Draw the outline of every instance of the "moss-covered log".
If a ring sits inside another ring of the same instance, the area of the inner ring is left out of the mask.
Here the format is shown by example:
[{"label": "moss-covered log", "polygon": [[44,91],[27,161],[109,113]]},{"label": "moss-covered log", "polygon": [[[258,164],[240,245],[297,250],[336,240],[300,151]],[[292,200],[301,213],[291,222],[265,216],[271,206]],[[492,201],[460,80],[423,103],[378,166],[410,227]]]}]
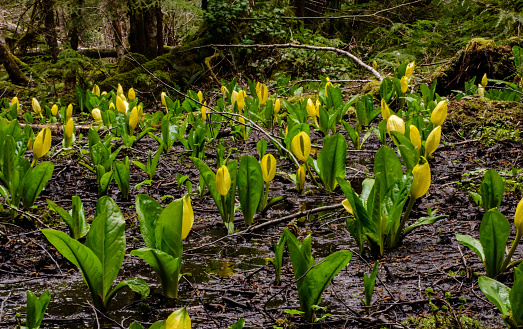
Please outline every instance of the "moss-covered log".
[{"label": "moss-covered log", "polygon": [[125,88],[132,87],[139,90],[144,90],[151,89],[151,86],[165,83],[171,86],[177,85],[183,88],[187,87],[197,76],[205,73],[204,61],[206,57],[211,56],[214,51],[212,48],[196,48],[207,43],[207,39],[199,39],[184,46],[175,48],[165,54],[143,64],[128,72],[118,74],[103,81],[98,85],[104,90],[116,88],[119,82]]},{"label": "moss-covered log", "polygon": [[488,78],[504,80],[510,80],[514,73],[514,65],[512,57],[512,51],[510,45],[496,45],[494,41],[480,38],[476,38],[471,40],[464,49],[460,50],[448,63],[441,66],[432,76],[432,81],[437,80],[437,86],[436,91],[441,95],[449,94],[453,90],[462,90],[466,81],[476,77],[476,83],[480,82],[482,77],[486,72]]},{"label": "moss-covered log", "polygon": [[21,85],[26,85],[30,82],[17,64],[14,58],[9,51],[4,43],[0,41],[0,61],[4,66],[8,74],[10,79],[14,84]]}]

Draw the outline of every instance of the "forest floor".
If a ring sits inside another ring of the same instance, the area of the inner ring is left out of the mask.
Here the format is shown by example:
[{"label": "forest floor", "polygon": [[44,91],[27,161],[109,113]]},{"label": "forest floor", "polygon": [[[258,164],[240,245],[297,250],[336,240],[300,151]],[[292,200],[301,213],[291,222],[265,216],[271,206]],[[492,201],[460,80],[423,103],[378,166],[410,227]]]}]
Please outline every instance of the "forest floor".
[{"label": "forest floor", "polygon": [[[331,315],[315,328],[413,328],[420,327],[504,328],[499,311],[484,297],[477,284],[477,276],[485,271],[477,255],[456,241],[455,234],[468,234],[477,237],[483,210],[474,204],[467,191],[477,190],[486,169],[492,168],[504,173],[508,190],[499,209],[511,222],[523,188],[522,171],[513,178],[510,167],[523,168],[523,150],[518,133],[523,127],[522,112],[508,113],[513,107],[500,102],[495,104],[476,99],[471,101],[451,102],[442,142],[431,163],[432,179],[429,194],[416,202],[411,219],[427,216],[427,207],[449,216],[432,225],[421,227],[406,237],[398,250],[387,250],[379,260],[379,272],[372,305],[366,314],[358,297],[363,297],[363,274],[371,272],[375,260],[368,254],[359,255],[356,244],[346,229],[345,219],[349,214],[342,208],[310,214],[245,233],[240,212],[236,213],[236,227],[241,231],[229,237],[210,195],[192,197],[196,221],[193,230],[184,242],[183,267],[179,299],[163,298],[157,275],[139,258],[130,256],[128,252],[143,246],[133,200],[138,193],[145,193],[158,200],[166,195],[178,198],[183,194],[176,184],[176,173],[187,175],[196,187],[199,175],[186,151],[179,143],[161,160],[154,183],[132,190],[130,201],[125,201],[114,183],[108,194],[117,201],[126,219],[127,253],[118,279],[140,276],[152,287],[150,296],[142,300],[132,292],[119,292],[105,316],[97,314],[89,303],[91,297],[79,271],[52,248],[33,221],[21,220],[14,223],[7,217],[0,219],[0,328],[14,327],[14,313],[25,313],[25,291],[29,289],[38,295],[45,290],[51,290],[51,299],[42,328],[126,328],[135,320],[145,325],[165,318],[175,309],[186,306],[195,328],[225,328],[245,316],[246,328],[301,328],[312,327],[297,316],[288,315],[283,309],[300,309],[289,257],[285,253],[281,284],[276,286],[274,267],[264,259],[273,257],[273,247],[286,227],[292,228],[300,238],[312,233],[312,252],[317,261],[337,250],[352,250],[354,254],[349,265],[338,274],[324,294],[321,303]],[[67,230],[47,208],[46,198],[68,209],[73,195],[81,196],[88,217],[92,217],[97,199],[96,176],[80,165],[76,153],[68,155],[55,152],[53,177],[37,201],[38,215],[48,225]],[[307,184],[305,194],[298,194],[294,182],[284,173],[295,171],[289,160],[278,160],[278,172],[271,186],[270,197],[284,195],[289,197],[255,222],[259,223],[321,206],[340,204],[344,197],[339,187],[329,195]],[[349,147],[346,160],[348,179],[356,190],[368,173],[372,172],[374,154],[381,144],[374,135],[358,151]],[[245,154],[256,155],[257,136],[253,133],[246,145],[225,138],[226,145],[233,150],[231,157],[236,159]],[[146,159],[147,150],[157,148],[157,141],[145,138],[127,152]],[[131,164],[131,187],[141,182],[148,176]],[[449,312],[437,311],[434,319],[426,292],[426,288],[433,288],[432,302],[440,308],[448,306]],[[216,162],[215,146],[209,144],[205,151],[208,161]],[[505,125],[505,135],[493,135],[496,125]],[[497,278],[508,285],[512,283],[512,273]],[[268,153],[277,154],[277,150],[269,144]],[[313,142],[321,140],[321,135],[313,133]],[[521,249],[514,255],[515,259],[523,257]],[[62,142],[56,138],[53,147]],[[516,235],[513,228],[510,240]]]}]

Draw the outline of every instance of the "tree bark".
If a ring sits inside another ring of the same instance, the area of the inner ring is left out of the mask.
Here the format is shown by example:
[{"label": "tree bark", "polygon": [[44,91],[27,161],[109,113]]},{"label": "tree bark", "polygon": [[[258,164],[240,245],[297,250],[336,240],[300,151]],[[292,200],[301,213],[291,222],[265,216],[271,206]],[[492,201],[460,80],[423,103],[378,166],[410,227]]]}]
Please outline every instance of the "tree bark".
[{"label": "tree bark", "polygon": [[56,27],[54,11],[54,7],[55,1],[53,0],[42,0],[43,18],[45,28],[44,33],[46,42],[50,49],[51,55],[55,63],[57,61],[59,49],[58,48]]},{"label": "tree bark", "polygon": [[18,66],[15,61],[5,44],[5,43],[0,40],[0,61],[4,66],[11,80],[14,84],[21,85],[26,85],[30,82],[28,79]]},{"label": "tree bark", "polygon": [[72,49],[76,51],[78,50],[79,42],[79,30],[81,19],[81,8],[83,5],[83,0],[77,0],[75,6],[76,4],[76,8],[74,8],[71,14],[71,29],[69,33],[69,38],[70,44]]},{"label": "tree bark", "polygon": [[156,11],[156,17],[157,23],[156,27],[157,33],[157,45],[158,47],[157,52],[157,56],[163,55],[164,53],[163,44],[164,46],[163,35],[163,15],[161,7],[161,4],[158,0]]},{"label": "tree bark", "polygon": [[139,1],[129,0],[129,13],[130,23],[129,40],[131,52],[141,53],[151,60],[158,55],[158,48],[163,45],[163,40],[159,45],[158,40],[158,32],[162,25],[158,18],[157,11],[158,3],[154,0],[150,0],[142,4],[143,2],[136,3]]}]

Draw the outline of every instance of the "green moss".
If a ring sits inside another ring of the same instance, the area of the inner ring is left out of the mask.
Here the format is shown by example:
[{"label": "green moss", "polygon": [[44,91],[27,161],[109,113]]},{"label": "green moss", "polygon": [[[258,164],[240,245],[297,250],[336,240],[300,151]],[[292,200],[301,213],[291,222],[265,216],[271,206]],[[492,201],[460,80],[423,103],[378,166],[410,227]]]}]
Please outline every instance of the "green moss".
[{"label": "green moss", "polygon": [[144,55],[137,53],[128,53],[130,54],[124,56],[120,61],[118,64],[117,73],[124,73],[130,71],[131,71],[137,67],[139,67],[138,63],[143,65],[149,61]]},{"label": "green moss", "polygon": [[379,98],[381,82],[377,80],[372,80],[363,86],[362,91],[363,94],[370,94],[375,98]]},{"label": "green moss", "polygon": [[[432,329],[455,328],[456,326],[453,318],[449,313],[445,317],[443,314],[439,314],[436,322],[435,315],[428,316],[414,317],[410,317],[406,320],[401,323],[406,326],[415,325],[417,329]],[[478,321],[471,318],[465,315],[459,316],[460,325],[462,329],[480,329],[484,328]]]},{"label": "green moss", "polygon": [[103,81],[98,85],[104,90],[115,89],[119,82],[124,89],[132,87],[143,90],[147,90],[159,85],[159,81],[155,77],[172,86],[180,86],[185,87],[191,83],[194,77],[205,72],[203,65],[205,57],[212,55],[213,50],[210,48],[197,48],[207,43],[205,39],[199,39],[184,46],[175,48],[165,54],[143,64],[146,71],[141,67],[137,67],[128,72],[118,74]]},{"label": "green moss", "polygon": [[480,139],[484,145],[491,145],[502,139],[507,139],[519,143],[523,142],[521,131],[523,128],[523,104],[516,102],[500,101],[478,98],[479,99],[455,101],[449,104],[449,111],[447,119],[449,123],[448,127],[460,127],[464,134],[471,135],[475,138]]}]

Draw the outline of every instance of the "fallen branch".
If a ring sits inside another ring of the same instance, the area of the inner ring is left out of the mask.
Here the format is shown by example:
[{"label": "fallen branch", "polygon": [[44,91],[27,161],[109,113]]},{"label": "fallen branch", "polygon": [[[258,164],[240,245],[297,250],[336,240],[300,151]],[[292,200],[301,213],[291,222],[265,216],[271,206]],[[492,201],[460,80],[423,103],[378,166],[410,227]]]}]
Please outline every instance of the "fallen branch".
[{"label": "fallen branch", "polygon": [[333,47],[322,47],[306,45],[292,44],[286,43],[288,44],[270,44],[266,45],[264,44],[242,45],[211,44],[203,46],[197,47],[190,49],[206,48],[210,47],[219,48],[264,48],[268,49],[289,48],[307,49],[311,50],[322,51],[330,51],[346,56],[350,58],[359,65],[364,68],[371,72],[380,82],[383,78],[378,71],[377,71],[372,67],[366,64],[360,59],[351,53],[347,51]]}]

